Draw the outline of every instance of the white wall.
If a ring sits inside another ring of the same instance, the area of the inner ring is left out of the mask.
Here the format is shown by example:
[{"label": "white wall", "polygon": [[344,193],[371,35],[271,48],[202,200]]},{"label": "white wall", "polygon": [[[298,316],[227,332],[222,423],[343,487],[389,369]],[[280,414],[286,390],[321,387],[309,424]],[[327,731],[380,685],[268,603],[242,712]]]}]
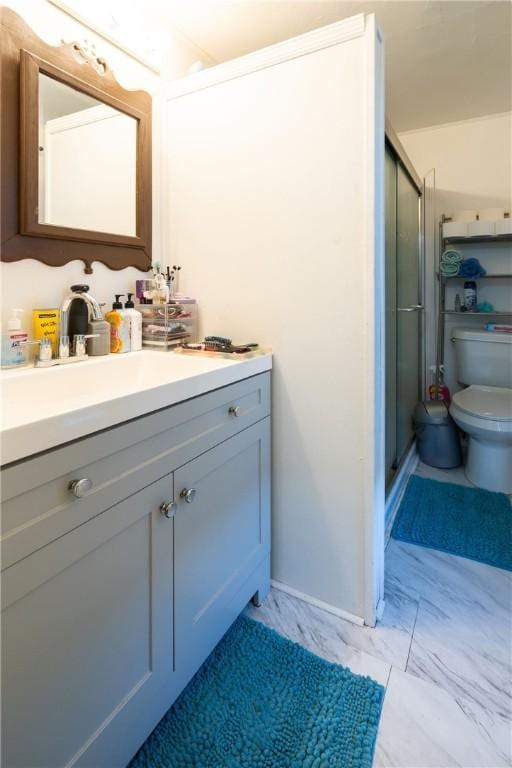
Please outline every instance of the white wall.
[{"label": "white wall", "polygon": [[[371,18],[365,35],[360,30],[344,42],[303,54],[305,42],[293,40],[200,74],[168,90],[166,135],[168,188],[166,246],[184,268],[184,288],[199,298],[201,333],[225,334],[240,342],[255,341],[273,347],[273,578],[289,587],[357,616],[366,616],[365,601],[375,569],[373,515],[383,518],[382,429],[380,422],[381,373],[374,351],[382,342],[376,323],[375,293],[382,247],[382,226],[374,230],[375,221],[383,222],[382,194],[374,215],[375,191],[383,181],[383,114],[376,109],[374,86],[382,96],[381,70],[373,81],[375,35]],[[376,185],[375,161],[381,171]]]},{"label": "white wall", "polygon": [[[153,100],[153,260],[166,264],[167,253],[162,253],[160,245],[160,174],[159,97],[162,79],[172,79],[183,76],[191,65],[205,55],[177,33],[173,34],[161,78],[136,60],[45,0],[8,0],[2,4],[11,8],[21,16],[43,40],[53,45],[60,45],[63,39],[67,42],[74,40],[94,42],[98,56],[104,57],[112,68],[119,82],[127,89],[143,89],[151,93]],[[71,284],[85,282],[91,286],[91,292],[101,301],[112,302],[114,293],[132,291],[136,279],[148,276],[133,267],[114,272],[98,262],[93,265],[94,275],[85,275],[83,262],[75,261],[61,267],[49,267],[34,260],[25,260],[15,263],[0,263],[2,325],[8,316],[12,307],[24,308],[27,328],[31,329],[31,308],[58,307]]]},{"label": "white wall", "polygon": [[[481,209],[489,207],[503,207],[511,211],[512,201],[512,112],[433,127],[411,132],[400,133],[400,139],[420,176],[425,176],[430,169],[435,168],[436,190],[436,221],[443,214],[450,215],[464,209]],[[457,247],[466,257],[475,256],[480,259],[489,272],[511,272],[510,244],[497,245],[471,244]],[[451,328],[457,325],[480,325],[493,318],[448,317],[445,344],[446,381],[452,392],[460,388],[456,380],[453,350],[449,341]],[[509,308],[512,304],[510,285],[504,282],[500,284],[482,281],[479,285],[479,301],[489,301],[498,309]],[[452,309],[455,293],[463,291],[461,284],[458,288],[451,286],[447,295],[447,303]],[[435,353],[432,347],[427,353],[429,364],[435,361]],[[435,275],[431,271],[426,280],[436,281]]]}]

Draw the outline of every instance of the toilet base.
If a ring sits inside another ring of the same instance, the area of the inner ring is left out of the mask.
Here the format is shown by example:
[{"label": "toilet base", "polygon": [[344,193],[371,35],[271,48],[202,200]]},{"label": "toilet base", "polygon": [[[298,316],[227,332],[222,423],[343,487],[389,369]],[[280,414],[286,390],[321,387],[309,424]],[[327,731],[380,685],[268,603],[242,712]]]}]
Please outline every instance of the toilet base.
[{"label": "toilet base", "polygon": [[465,467],[465,474],[468,480],[474,485],[487,490],[508,494],[512,494],[512,445],[508,443],[487,441],[470,436],[469,439],[467,459]]}]

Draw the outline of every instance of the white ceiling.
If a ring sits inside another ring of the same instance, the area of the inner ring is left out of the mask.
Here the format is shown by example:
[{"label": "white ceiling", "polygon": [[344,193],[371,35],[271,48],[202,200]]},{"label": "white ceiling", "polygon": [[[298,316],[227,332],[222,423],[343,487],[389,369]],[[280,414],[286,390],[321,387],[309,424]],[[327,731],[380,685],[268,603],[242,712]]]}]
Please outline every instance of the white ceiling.
[{"label": "white ceiling", "polygon": [[177,25],[185,35],[217,62],[225,61],[360,12],[375,12],[384,33],[386,57],[387,112],[396,131],[401,131],[512,110],[512,5],[509,0],[377,0],[370,2],[364,0],[191,0],[173,0],[167,3],[151,0],[149,4],[165,24]]}]

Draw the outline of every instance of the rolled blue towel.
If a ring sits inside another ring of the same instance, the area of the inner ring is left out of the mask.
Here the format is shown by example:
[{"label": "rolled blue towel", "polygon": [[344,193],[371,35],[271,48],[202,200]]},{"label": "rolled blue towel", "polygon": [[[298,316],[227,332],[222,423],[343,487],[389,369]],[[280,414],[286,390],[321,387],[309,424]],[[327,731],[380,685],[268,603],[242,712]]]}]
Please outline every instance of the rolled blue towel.
[{"label": "rolled blue towel", "polygon": [[471,258],[463,260],[459,267],[459,275],[466,278],[475,278],[483,276],[486,274],[486,270],[482,266],[477,258],[471,257]]}]

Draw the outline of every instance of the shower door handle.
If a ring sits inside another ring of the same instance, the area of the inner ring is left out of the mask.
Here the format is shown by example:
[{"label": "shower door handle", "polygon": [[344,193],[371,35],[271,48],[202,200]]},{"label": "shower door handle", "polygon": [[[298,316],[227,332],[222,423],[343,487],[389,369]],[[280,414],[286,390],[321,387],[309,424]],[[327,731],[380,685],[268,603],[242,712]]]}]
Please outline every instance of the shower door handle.
[{"label": "shower door handle", "polygon": [[397,308],[398,313],[399,312],[415,312],[420,311],[424,309],[424,307],[425,306],[417,304],[419,305],[412,305],[411,307],[403,308]]}]

